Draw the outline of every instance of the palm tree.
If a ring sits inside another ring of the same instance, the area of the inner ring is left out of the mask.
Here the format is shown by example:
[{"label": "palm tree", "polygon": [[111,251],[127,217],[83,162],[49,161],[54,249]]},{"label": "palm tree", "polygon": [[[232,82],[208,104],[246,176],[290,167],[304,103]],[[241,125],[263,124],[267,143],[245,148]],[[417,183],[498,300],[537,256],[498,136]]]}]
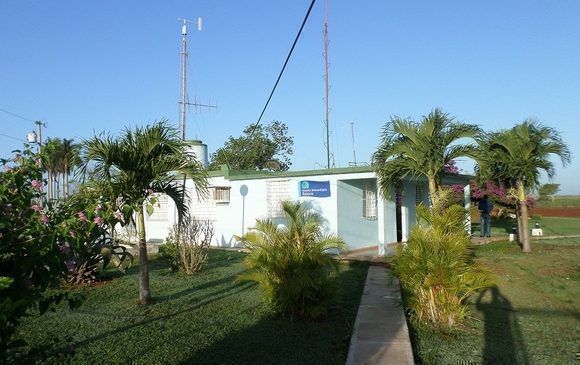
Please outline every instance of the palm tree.
[{"label": "palm tree", "polygon": [[48,138],[45,143],[42,150],[43,152],[43,168],[47,171],[48,185],[48,199],[58,199],[59,197],[57,186],[58,184],[58,178],[62,168],[62,142],[60,138]]},{"label": "palm tree", "polygon": [[207,188],[207,177],[205,171],[192,152],[188,143],[180,140],[178,131],[168,125],[166,119],[153,125],[133,130],[128,128],[116,139],[105,133],[83,142],[81,150],[81,164],[80,173],[86,172],[89,166],[93,168],[94,177],[102,182],[112,194],[113,201],[122,201],[121,208],[136,215],[137,234],[139,239],[140,273],[140,303],[147,304],[151,299],[147,256],[144,211],[147,207],[150,214],[151,203],[156,194],[166,194],[175,202],[180,222],[188,213],[188,195],[181,180],[182,176],[187,175],[193,182],[199,195],[205,195]]},{"label": "palm tree", "polygon": [[428,180],[430,197],[434,194],[440,184],[445,165],[456,158],[464,156],[473,156],[477,149],[474,145],[457,143],[461,138],[474,138],[479,134],[480,130],[477,126],[458,122],[440,109],[434,109],[429,115],[424,117],[418,122],[394,116],[384,126],[377,151],[373,155],[373,164],[378,177],[378,184],[385,197],[389,196],[395,186],[406,176],[416,180],[425,176]]},{"label": "palm tree", "polygon": [[73,142],[73,139],[63,139],[61,147],[61,160],[63,179],[63,188],[64,198],[67,199],[69,195],[69,176],[72,170],[75,166],[79,164],[79,146]]},{"label": "palm tree", "polygon": [[480,154],[477,159],[478,167],[478,173],[481,179],[488,180],[500,181],[515,189],[516,209],[518,219],[519,237],[523,252],[531,252],[527,223],[528,215],[526,200],[526,191],[538,187],[541,173],[545,172],[551,180],[555,174],[554,163],[549,159],[552,155],[560,157],[562,163],[565,167],[571,160],[571,156],[569,148],[555,129],[546,126],[532,119],[528,119],[510,129],[492,133],[479,139]]},{"label": "palm tree", "polygon": [[334,292],[335,276],[337,269],[337,264],[328,251],[345,249],[345,244],[338,235],[323,233],[321,216],[300,202],[295,203],[287,201],[282,204],[285,217],[285,226],[279,225],[269,219],[257,220],[255,227],[242,238],[238,237],[250,252],[244,261],[249,270],[237,279],[256,282],[263,288],[265,298],[281,314],[304,317],[316,317],[324,314],[328,308],[328,301]]}]

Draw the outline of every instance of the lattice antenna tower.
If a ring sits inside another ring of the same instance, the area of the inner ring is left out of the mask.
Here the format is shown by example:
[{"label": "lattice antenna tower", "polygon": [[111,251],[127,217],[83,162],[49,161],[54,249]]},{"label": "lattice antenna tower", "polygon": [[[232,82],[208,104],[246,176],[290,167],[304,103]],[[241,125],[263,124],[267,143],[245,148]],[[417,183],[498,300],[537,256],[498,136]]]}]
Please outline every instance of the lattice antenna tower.
[{"label": "lattice antenna tower", "polygon": [[325,111],[324,118],[325,140],[327,167],[328,169],[331,168],[330,135],[329,116],[330,111],[329,104],[329,71],[328,48],[329,44],[328,33],[328,22],[329,4],[329,0],[325,0],[325,16],[323,33],[324,35],[324,51],[325,73],[324,77],[325,83]]}]

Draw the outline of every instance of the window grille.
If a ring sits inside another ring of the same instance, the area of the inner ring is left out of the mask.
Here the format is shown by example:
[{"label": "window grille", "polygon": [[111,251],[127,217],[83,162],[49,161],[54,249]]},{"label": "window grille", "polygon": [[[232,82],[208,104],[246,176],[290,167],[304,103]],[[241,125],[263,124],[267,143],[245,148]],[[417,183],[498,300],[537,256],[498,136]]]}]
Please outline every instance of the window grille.
[{"label": "window grille", "polygon": [[154,209],[152,214],[147,218],[151,221],[169,221],[169,198],[167,195],[157,194],[156,193],[155,197],[157,201],[153,206]]},{"label": "window grille", "polygon": [[363,218],[370,219],[377,219],[377,198],[376,187],[369,183],[363,183]]},{"label": "window grille", "polygon": [[424,202],[424,186],[421,184],[417,184],[416,187],[416,197],[415,201],[416,205],[420,205],[419,204]]},{"label": "window grille", "polygon": [[220,203],[229,203],[230,201],[230,193],[231,187],[216,186],[218,187],[214,187],[213,196],[214,201],[219,204]]},{"label": "window grille", "polygon": [[266,182],[267,204],[267,213],[269,218],[277,218],[284,217],[284,213],[282,207],[282,202],[287,200],[291,200],[290,189],[289,184],[289,180],[271,180]]}]

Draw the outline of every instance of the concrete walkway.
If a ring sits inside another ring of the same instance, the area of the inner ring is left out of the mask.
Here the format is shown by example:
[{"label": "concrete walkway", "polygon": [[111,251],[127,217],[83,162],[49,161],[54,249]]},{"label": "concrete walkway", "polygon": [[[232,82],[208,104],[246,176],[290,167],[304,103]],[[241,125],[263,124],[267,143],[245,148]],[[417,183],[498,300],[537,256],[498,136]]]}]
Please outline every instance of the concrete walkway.
[{"label": "concrete walkway", "polygon": [[380,266],[370,266],[367,277],[352,336],[346,365],[355,365],[388,364],[397,365],[401,364],[410,365],[414,364],[410,340],[404,312],[399,305],[401,298],[399,283],[396,278],[390,286],[387,281],[387,268]]}]

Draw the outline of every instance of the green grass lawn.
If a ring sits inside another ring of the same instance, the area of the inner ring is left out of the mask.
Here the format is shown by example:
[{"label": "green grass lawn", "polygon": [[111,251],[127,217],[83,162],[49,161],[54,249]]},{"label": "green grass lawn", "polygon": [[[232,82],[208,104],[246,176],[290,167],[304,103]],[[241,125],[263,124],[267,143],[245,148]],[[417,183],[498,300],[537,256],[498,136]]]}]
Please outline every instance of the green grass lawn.
[{"label": "green grass lawn", "polygon": [[576,364],[580,338],[580,238],[564,238],[552,240],[532,241],[532,253],[523,255],[517,245],[503,241],[476,247],[476,259],[491,270],[494,274],[497,287],[471,299],[472,319],[467,322],[467,328],[459,334],[442,336],[436,335],[425,329],[415,328],[412,333],[416,355],[425,364]]},{"label": "green grass lawn", "polygon": [[[534,226],[536,222],[538,222],[543,231],[544,236],[561,235],[580,235],[580,218],[572,217],[544,217],[532,216],[529,220],[529,229],[531,230]],[[512,227],[516,225],[515,219],[505,218],[500,219],[492,218],[491,223],[491,228],[492,236],[497,237],[507,237],[512,231]],[[480,225],[479,221],[472,221],[472,233],[477,236],[480,234]]]},{"label": "green grass lawn", "polygon": [[554,202],[549,198],[541,199],[537,201],[536,206],[544,208],[576,208],[580,207],[580,195],[560,195],[554,197]]},{"label": "green grass lawn", "polygon": [[251,283],[239,283],[234,279],[243,269],[243,253],[211,250],[208,267],[192,277],[171,272],[164,258],[152,260],[150,267],[153,304],[146,306],[138,305],[138,287],[137,268],[130,269],[128,273],[92,288],[84,289],[87,297],[81,308],[71,312],[63,305],[54,313],[28,318],[20,328],[20,335],[35,346],[45,345],[55,338],[60,339],[54,355],[45,361],[58,363],[58,352],[74,348],[72,363],[141,364],[344,364],[347,354],[351,334],[366,276],[368,265],[363,263],[341,264],[340,279],[342,289],[327,319],[313,323],[295,322],[273,317],[271,311],[261,300],[261,288]]}]

